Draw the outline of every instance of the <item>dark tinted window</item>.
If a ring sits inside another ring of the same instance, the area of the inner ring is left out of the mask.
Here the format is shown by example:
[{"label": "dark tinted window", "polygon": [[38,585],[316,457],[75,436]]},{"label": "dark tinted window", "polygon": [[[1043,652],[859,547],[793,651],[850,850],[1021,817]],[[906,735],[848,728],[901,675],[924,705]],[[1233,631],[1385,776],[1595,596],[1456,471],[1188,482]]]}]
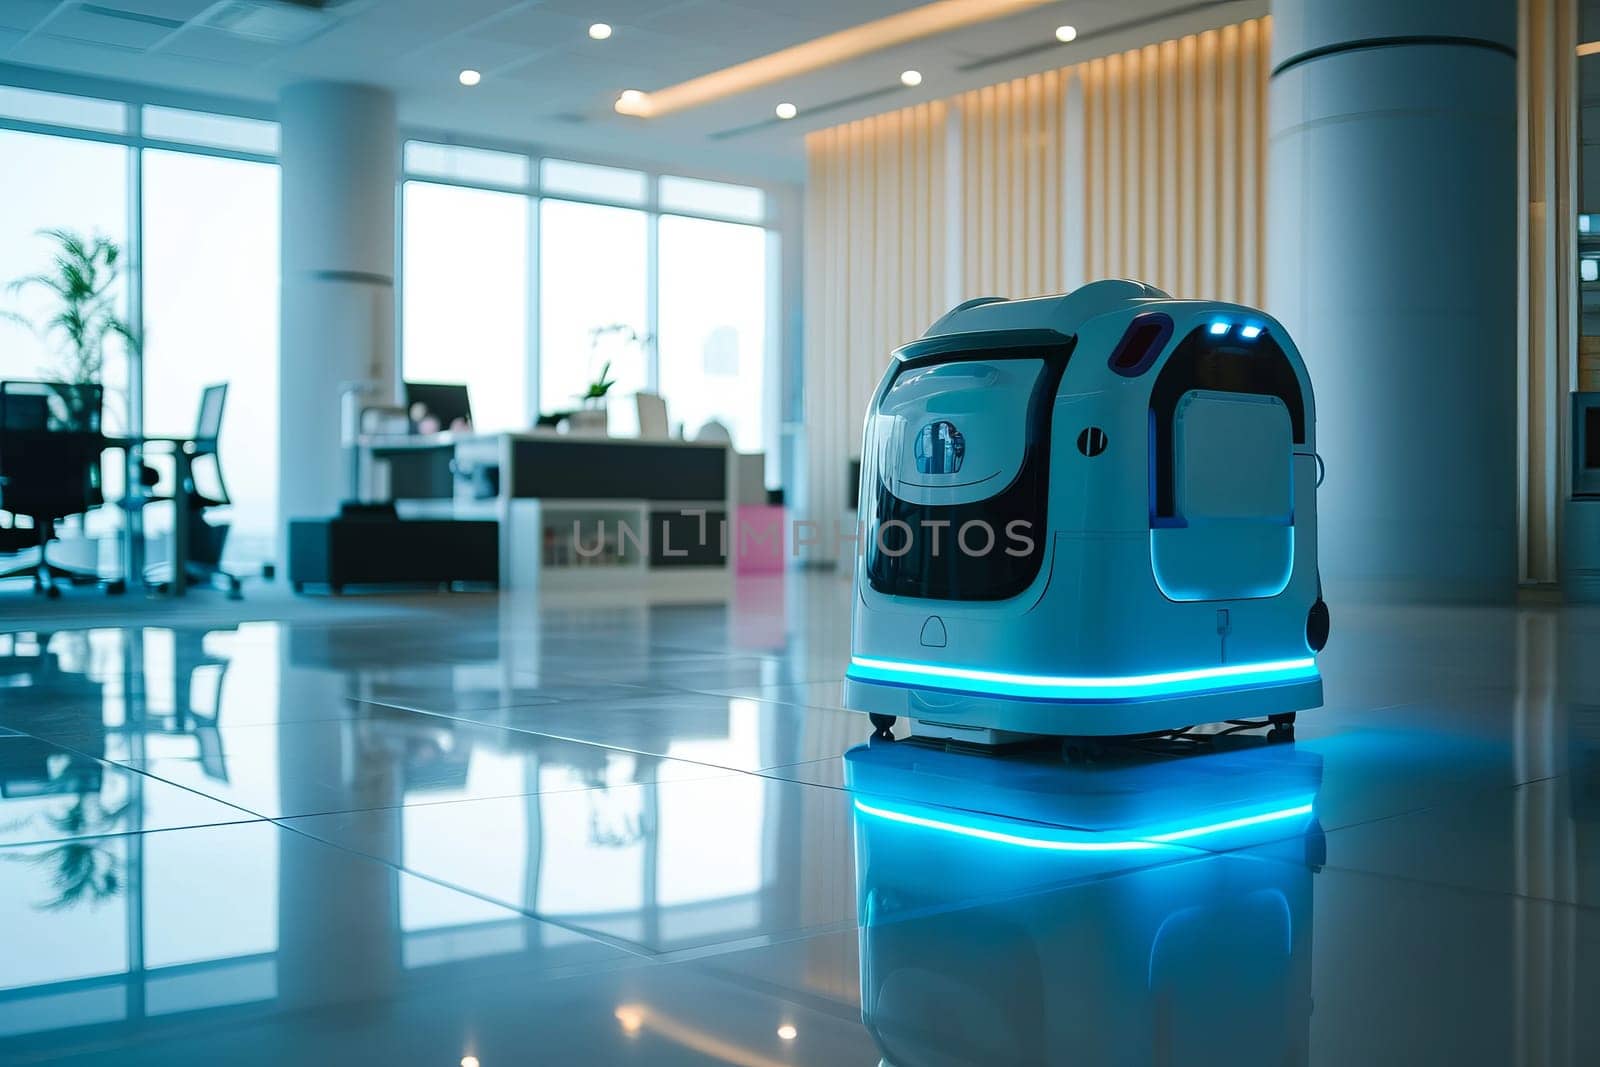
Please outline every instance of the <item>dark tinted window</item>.
[{"label": "dark tinted window", "polygon": [[1172,332],[1172,321],[1166,314],[1152,313],[1136,317],[1131,323],[1108,362],[1116,373],[1130,377],[1138,376],[1148,370],[1163,349]]},{"label": "dark tinted window", "polygon": [[[897,497],[886,486],[875,458],[883,453],[882,441],[868,440],[865,491],[872,501],[865,533],[865,568],[870,586],[882,594],[948,600],[998,600],[1020,595],[1037,578],[1046,548],[1051,424],[1054,400],[1073,343],[1071,338],[1060,337],[1051,345],[951,352],[915,361],[915,365],[1024,358],[1046,362],[1028,400],[1023,461],[1011,483],[985,499],[950,505],[918,504]],[[958,541],[959,530],[973,521],[986,525],[972,529],[967,542],[972,549],[983,549],[992,530],[993,544],[985,551],[963,551]]]}]

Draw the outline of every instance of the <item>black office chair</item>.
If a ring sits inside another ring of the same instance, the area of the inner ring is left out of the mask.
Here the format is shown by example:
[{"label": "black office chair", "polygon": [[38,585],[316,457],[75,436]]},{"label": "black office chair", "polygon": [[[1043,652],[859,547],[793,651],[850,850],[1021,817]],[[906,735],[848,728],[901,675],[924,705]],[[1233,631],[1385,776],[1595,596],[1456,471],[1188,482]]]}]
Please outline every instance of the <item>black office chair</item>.
[{"label": "black office chair", "polygon": [[[205,515],[209,510],[231,506],[220,463],[219,442],[228,389],[227,383],[209,385],[203,390],[193,439],[185,448],[188,457],[190,474],[185,486],[188,498],[188,517],[174,516],[174,521],[188,521],[188,556],[184,580],[191,585],[220,583],[232,599],[241,596],[241,578],[223,569],[221,560],[229,528],[227,522],[210,522]],[[176,580],[169,569],[168,580]]]},{"label": "black office chair", "polygon": [[[68,516],[84,514],[103,503],[101,484],[101,456],[105,443],[101,430],[103,391],[99,385],[40,381],[0,381],[0,510],[30,519],[39,557],[33,562],[0,574],[0,578],[32,577],[35,590],[54,598],[60,595],[57,578],[75,584],[96,584],[99,574],[58,566],[47,559],[47,545],[56,538],[55,523]],[[13,548],[21,533],[14,527],[6,532]]]}]

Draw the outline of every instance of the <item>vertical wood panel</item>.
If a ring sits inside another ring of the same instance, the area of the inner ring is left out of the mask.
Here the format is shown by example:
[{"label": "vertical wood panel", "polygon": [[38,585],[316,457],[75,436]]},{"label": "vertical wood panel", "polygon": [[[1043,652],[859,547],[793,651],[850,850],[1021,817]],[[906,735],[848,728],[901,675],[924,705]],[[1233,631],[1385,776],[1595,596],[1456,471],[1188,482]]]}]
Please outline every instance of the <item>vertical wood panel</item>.
[{"label": "vertical wood panel", "polygon": [[1060,166],[1062,145],[1064,140],[1062,79],[1057,71],[1045,73],[1041,90],[1045,108],[1041,123],[1041,141],[1040,145],[1042,213],[1041,222],[1042,237],[1043,283],[1046,291],[1059,291],[1065,287],[1062,277],[1063,244],[1062,237],[1062,207],[1066,192]]},{"label": "vertical wood panel", "polygon": [[1081,161],[1066,161],[1066,165],[1083,174],[1083,234],[1085,254],[1085,280],[1105,276],[1101,227],[1105,208],[1102,194],[1104,150],[1103,93],[1104,61],[1094,60],[1081,69],[1081,112],[1085,153]]},{"label": "vertical wood panel", "polygon": [[1044,270],[1044,201],[1042,143],[1044,136],[1042,116],[1045,104],[1043,93],[1043,79],[1039,74],[1027,78],[1025,96],[1026,119],[1025,123],[1027,171],[1024,185],[1026,200],[1023,216],[1023,231],[1026,235],[1025,250],[1027,265],[1027,290],[1030,295],[1038,295],[1046,291],[1047,281]]},{"label": "vertical wood panel", "polygon": [[1122,243],[1124,203],[1123,157],[1122,146],[1126,130],[1123,113],[1123,61],[1119,54],[1107,58],[1104,88],[1106,102],[1105,115],[1106,162],[1104,192],[1106,204],[1106,215],[1103,226],[1106,276],[1119,277],[1128,270],[1122,256]]},{"label": "vertical wood panel", "polygon": [[1199,92],[1198,85],[1198,38],[1192,34],[1179,40],[1179,61],[1177,74],[1179,167],[1179,232],[1185,236],[1180,245],[1176,296],[1191,297],[1198,293],[1199,263],[1199,243],[1196,239],[1199,191],[1199,161],[1196,150],[1198,131]]},{"label": "vertical wood panel", "polygon": [[1143,108],[1140,53],[1133,51],[1124,54],[1122,95],[1123,105],[1123,150],[1122,154],[1123,222],[1121,237],[1122,276],[1137,278],[1141,276],[1142,266],[1140,256],[1146,219],[1142,196]]},{"label": "vertical wood panel", "polygon": [[1218,233],[1219,201],[1218,192],[1217,35],[1214,30],[1200,34],[1198,46],[1197,130],[1196,136],[1198,184],[1197,197],[1198,232],[1197,236],[1198,268],[1196,283],[1198,293],[1215,294],[1218,290]]},{"label": "vertical wood panel", "polygon": [[1161,165],[1159,170],[1160,192],[1160,260],[1155,284],[1170,292],[1178,290],[1178,269],[1179,225],[1178,190],[1184,176],[1177,134],[1178,114],[1178,45],[1176,41],[1167,41],[1160,46],[1159,70],[1160,88],[1158,141],[1162,147]]},{"label": "vertical wood panel", "polygon": [[1259,105],[1259,69],[1262,61],[1259,23],[1253,20],[1241,25],[1239,82],[1240,92],[1239,120],[1240,124],[1239,207],[1238,222],[1239,300],[1259,306],[1262,296],[1259,275],[1261,252],[1259,241],[1258,211],[1261,191],[1260,172],[1265,162],[1260,156],[1261,142],[1257,129],[1262,117]]},{"label": "vertical wood panel", "polygon": [[1238,166],[1240,153],[1239,100],[1239,35],[1237,26],[1227,26],[1220,31],[1218,49],[1218,98],[1217,105],[1218,185],[1217,292],[1225,299],[1237,301],[1243,298],[1239,287],[1237,246],[1238,224]]},{"label": "vertical wood panel", "polygon": [[982,208],[980,213],[981,227],[980,287],[987,286],[991,287],[995,284],[997,264],[998,221],[995,198],[997,166],[996,117],[996,92],[993,86],[980,91],[979,124],[981,153],[979,186]]},{"label": "vertical wood panel", "polygon": [[1270,16],[1260,20],[1258,55],[1256,69],[1256,97],[1257,105],[1255,134],[1257,143],[1256,158],[1257,201],[1255,210],[1256,254],[1259,267],[1258,290],[1255,299],[1264,304],[1267,290],[1266,267],[1267,259],[1266,250],[1268,140],[1269,126],[1267,108],[1271,64],[1270,47],[1272,21]]},{"label": "vertical wood panel", "polygon": [[1140,123],[1142,139],[1141,160],[1139,175],[1141,186],[1141,245],[1139,259],[1139,276],[1159,285],[1160,197],[1160,180],[1162,169],[1159,135],[1160,124],[1159,119],[1160,96],[1159,87],[1159,47],[1151,44],[1140,52],[1141,99],[1142,107]]}]

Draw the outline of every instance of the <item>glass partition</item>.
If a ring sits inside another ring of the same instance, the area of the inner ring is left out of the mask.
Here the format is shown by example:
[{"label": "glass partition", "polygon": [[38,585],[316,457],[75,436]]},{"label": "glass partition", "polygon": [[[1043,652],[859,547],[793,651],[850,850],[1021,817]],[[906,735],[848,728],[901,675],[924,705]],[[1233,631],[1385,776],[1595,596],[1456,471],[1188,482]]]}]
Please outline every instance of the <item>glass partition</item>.
[{"label": "glass partition", "polygon": [[582,395],[608,363],[613,395],[620,397],[646,389],[648,385],[648,249],[647,214],[637,210],[547,199],[540,204],[540,407],[543,412],[569,411],[580,406]]},{"label": "glass partition", "polygon": [[750,453],[764,449],[768,354],[768,233],[760,227],[664,214],[659,224],[660,391],[667,400],[669,418],[692,436],[710,420],[726,425],[737,449]]},{"label": "glass partition", "polygon": [[527,427],[527,330],[529,291],[528,199],[522,195],[408,180],[404,187],[404,218],[402,295],[403,375],[406,380],[467,384],[475,429],[509,430]]},{"label": "glass partition", "polygon": [[[145,430],[155,434],[187,435],[195,432],[201,392],[208,385],[225,382],[229,386],[221,431],[219,463],[231,506],[215,518],[230,525],[223,558],[228,565],[257,564],[275,558],[278,472],[279,172],[278,165],[165,150],[143,151]],[[147,533],[158,537],[171,528],[170,507],[146,508]],[[196,470],[198,490],[214,499],[220,490],[210,470]]]}]

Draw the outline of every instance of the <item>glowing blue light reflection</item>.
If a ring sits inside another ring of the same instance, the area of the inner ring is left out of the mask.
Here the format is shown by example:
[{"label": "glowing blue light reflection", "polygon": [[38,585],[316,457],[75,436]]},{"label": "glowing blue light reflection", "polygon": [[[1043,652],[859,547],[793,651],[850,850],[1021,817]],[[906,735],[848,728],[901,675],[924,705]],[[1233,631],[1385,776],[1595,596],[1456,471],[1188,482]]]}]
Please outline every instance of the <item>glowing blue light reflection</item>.
[{"label": "glowing blue light reflection", "polygon": [[1252,340],[1259,336],[1264,331],[1262,326],[1251,324],[1240,327],[1240,334],[1243,339]]},{"label": "glowing blue light reflection", "polygon": [[997,695],[1067,700],[1118,699],[1165,696],[1244,686],[1311,680],[1319,677],[1313,657],[1235,664],[1126,676],[1054,676],[1025,674],[853,656],[846,676],[861,681],[975,691]]},{"label": "glowing blue light reflection", "polygon": [[1308,801],[1225,820],[1158,833],[1138,834],[1120,832],[1123,836],[1109,837],[1102,833],[1061,828],[1026,827],[1017,824],[1016,830],[998,830],[962,821],[957,813],[943,813],[937,818],[874,805],[857,798],[853,806],[861,813],[895,822],[986,841],[1037,850],[1069,852],[1122,852],[1155,850],[1180,842],[1239,829],[1310,816],[1315,807]]},{"label": "glowing blue light reflection", "polygon": [[1230,328],[1230,324],[1225,320],[1216,320],[1211,323],[1209,327],[1210,334],[1217,336],[1226,334]]}]

